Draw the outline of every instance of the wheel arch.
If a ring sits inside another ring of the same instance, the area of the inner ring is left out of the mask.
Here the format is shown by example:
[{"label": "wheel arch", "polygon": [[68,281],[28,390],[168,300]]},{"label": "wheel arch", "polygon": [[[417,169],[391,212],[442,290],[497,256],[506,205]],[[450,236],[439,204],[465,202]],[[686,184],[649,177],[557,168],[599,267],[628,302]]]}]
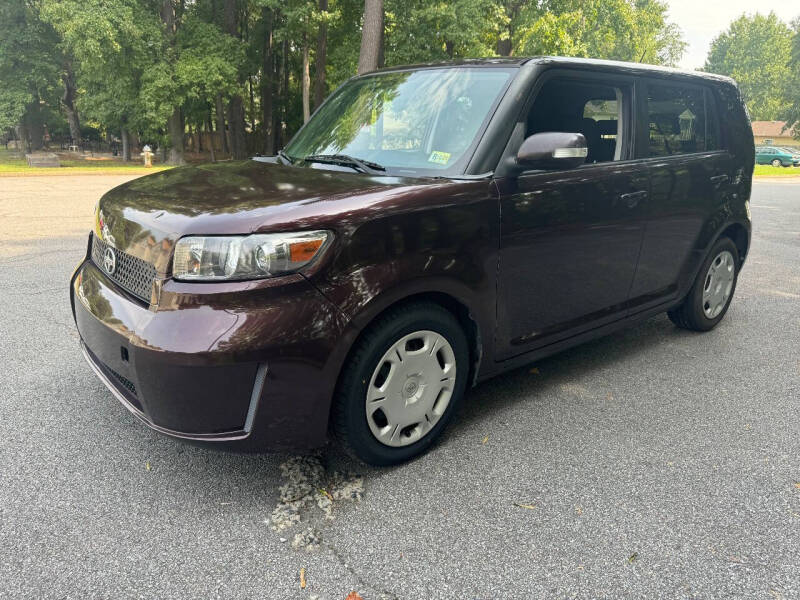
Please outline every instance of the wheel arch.
[{"label": "wheel arch", "polygon": [[743,264],[749,250],[750,240],[749,230],[742,224],[737,221],[726,226],[718,235],[717,239],[724,237],[731,239],[736,246],[739,256],[739,267]]},{"label": "wheel arch", "polygon": [[436,304],[451,313],[461,325],[466,335],[470,354],[470,370],[468,379],[469,385],[475,385],[485,352],[484,348],[485,334],[477,316],[465,300],[451,293],[439,290],[412,291],[400,297],[392,296],[390,300],[384,297],[375,298],[353,320],[359,327],[358,333],[350,345],[340,365],[329,409],[329,422],[346,364],[355,351],[364,335],[374,323],[387,313],[400,307],[415,303],[424,302]]},{"label": "wheel arch", "polygon": [[395,293],[391,294],[386,294],[372,300],[359,314],[353,321],[359,326],[359,333],[348,350],[343,366],[347,361],[365,333],[371,325],[387,313],[405,305],[421,302],[428,302],[438,305],[452,314],[462,327],[467,337],[470,353],[470,381],[474,383],[484,354],[485,326],[481,326],[481,320],[465,299],[459,295],[437,289],[411,291],[399,296]]}]

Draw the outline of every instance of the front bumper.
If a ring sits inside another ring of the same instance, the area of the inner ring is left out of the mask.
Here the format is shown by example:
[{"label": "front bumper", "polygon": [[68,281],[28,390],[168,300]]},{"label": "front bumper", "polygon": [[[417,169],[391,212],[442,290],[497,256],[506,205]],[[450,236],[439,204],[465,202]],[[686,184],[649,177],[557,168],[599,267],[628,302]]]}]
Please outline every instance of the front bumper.
[{"label": "front bumper", "polygon": [[100,379],[127,409],[155,430],[173,436],[195,440],[225,442],[260,448],[310,448],[324,443],[332,394],[346,351],[355,334],[344,315],[300,274],[275,280],[215,284],[188,284],[165,280],[157,307],[150,307],[123,291],[90,261],[84,261],[75,272],[71,287],[73,311],[85,358]]}]

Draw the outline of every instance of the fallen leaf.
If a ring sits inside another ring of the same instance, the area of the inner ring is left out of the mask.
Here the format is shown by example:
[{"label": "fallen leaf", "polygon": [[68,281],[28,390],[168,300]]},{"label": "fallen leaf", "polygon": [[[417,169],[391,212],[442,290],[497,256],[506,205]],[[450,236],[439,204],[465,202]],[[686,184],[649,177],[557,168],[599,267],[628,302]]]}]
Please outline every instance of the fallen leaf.
[{"label": "fallen leaf", "polygon": [[531,504],[526,504],[516,503],[515,501],[514,506],[515,506],[526,509],[533,510],[537,507],[536,506]]},{"label": "fallen leaf", "polygon": [[583,510],[580,506],[576,506],[576,512],[579,516],[583,514]]},{"label": "fallen leaf", "polygon": [[151,465],[149,461],[146,461],[145,467],[147,471],[151,471]]},{"label": "fallen leaf", "polygon": [[326,490],[322,488],[321,487],[319,491],[324,495],[325,495],[332,503],[334,499],[332,495]]},{"label": "fallen leaf", "polygon": [[607,392],[606,397],[606,401],[610,401],[613,400],[613,395],[611,392]]},{"label": "fallen leaf", "polygon": [[799,489],[800,489],[800,482],[795,482],[794,486]]},{"label": "fallen leaf", "polygon": [[345,600],[363,600],[363,599],[357,592],[353,591],[351,591],[348,595]]},{"label": "fallen leaf", "polygon": [[301,589],[305,589],[307,584],[306,585],[305,572],[305,568],[301,568],[299,573],[300,579],[300,585]]},{"label": "fallen leaf", "polygon": [[537,375],[541,373],[537,367],[533,367],[535,368],[531,368],[529,372],[531,374],[533,374]]},{"label": "fallen leaf", "polygon": [[638,554],[639,553],[635,552],[628,558],[628,562],[631,563],[635,562],[638,558]]},{"label": "fallen leaf", "polygon": [[484,444],[484,445],[488,442],[489,438],[488,434],[487,436],[486,435],[482,440],[482,444]]}]

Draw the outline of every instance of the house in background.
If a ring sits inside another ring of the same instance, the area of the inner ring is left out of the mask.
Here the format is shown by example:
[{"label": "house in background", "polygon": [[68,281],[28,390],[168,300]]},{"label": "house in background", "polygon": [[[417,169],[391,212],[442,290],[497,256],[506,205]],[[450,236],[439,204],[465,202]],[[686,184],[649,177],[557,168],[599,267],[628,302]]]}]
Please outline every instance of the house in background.
[{"label": "house in background", "polygon": [[756,146],[766,145],[771,146],[779,146],[800,147],[800,140],[794,138],[795,135],[800,135],[800,131],[797,130],[797,124],[793,127],[786,128],[786,121],[752,121],[752,128]]}]

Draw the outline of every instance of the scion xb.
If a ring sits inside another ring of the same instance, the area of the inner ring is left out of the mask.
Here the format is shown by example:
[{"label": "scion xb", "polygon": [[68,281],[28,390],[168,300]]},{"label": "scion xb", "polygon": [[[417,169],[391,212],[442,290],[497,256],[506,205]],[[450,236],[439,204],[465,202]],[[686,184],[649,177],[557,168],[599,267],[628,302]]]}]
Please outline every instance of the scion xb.
[{"label": "scion xb", "polygon": [[736,84],[725,77],[634,64],[562,58],[480,60],[387,69],[352,78],[332,94],[277,156],[183,167],[134,180],[107,192],[98,203],[86,253],[71,280],[72,307],[86,361],[112,394],[148,426],[173,436],[244,449],[311,448],[333,437],[357,458],[376,465],[396,464],[426,450],[451,420],[470,385],[665,311],[676,326],[701,332],[714,328],[726,314],[750,245],[750,197],[754,159],[753,133]]}]

